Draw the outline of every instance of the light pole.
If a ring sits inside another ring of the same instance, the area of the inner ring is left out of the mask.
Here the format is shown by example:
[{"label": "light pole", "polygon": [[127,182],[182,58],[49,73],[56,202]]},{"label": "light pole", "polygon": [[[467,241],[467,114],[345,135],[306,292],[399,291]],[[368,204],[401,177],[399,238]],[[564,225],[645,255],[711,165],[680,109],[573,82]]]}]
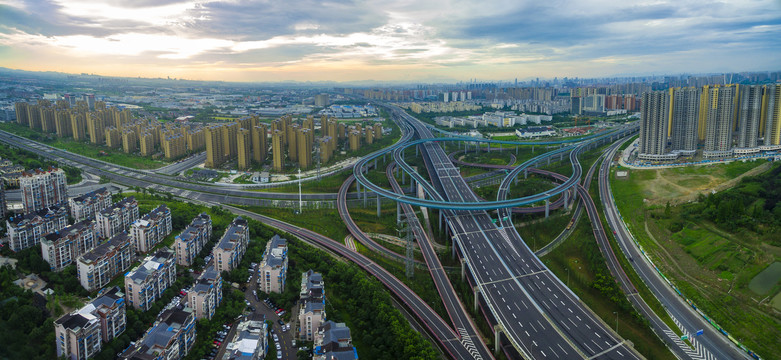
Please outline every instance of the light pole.
[{"label": "light pole", "polygon": [[617,329],[618,323],[618,313],[616,312],[614,312],[612,313],[616,315],[616,324],[615,329],[616,333],[618,333]]},{"label": "light pole", "polygon": [[302,191],[301,172],[299,167],[298,171],[298,175],[299,195],[299,214],[303,213],[302,212]]}]

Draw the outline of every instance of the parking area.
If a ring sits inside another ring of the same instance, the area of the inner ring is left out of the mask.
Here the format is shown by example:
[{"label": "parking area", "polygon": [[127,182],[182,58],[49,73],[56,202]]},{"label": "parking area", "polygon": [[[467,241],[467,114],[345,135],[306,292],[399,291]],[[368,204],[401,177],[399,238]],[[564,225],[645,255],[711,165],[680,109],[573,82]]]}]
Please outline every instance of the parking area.
[{"label": "parking area", "polygon": [[[278,354],[282,354],[277,356],[278,359],[293,360],[297,360],[297,347],[294,347],[295,329],[281,319],[281,315],[274,311],[278,308],[272,308],[272,304],[266,302],[261,292],[257,290],[257,273],[256,268],[257,264],[253,264],[253,268],[248,271],[248,283],[246,283],[245,299],[249,303],[249,307],[254,315],[267,320],[273,323],[269,329],[269,348],[274,347],[279,344]],[[291,309],[282,309],[282,311],[287,311]]]}]

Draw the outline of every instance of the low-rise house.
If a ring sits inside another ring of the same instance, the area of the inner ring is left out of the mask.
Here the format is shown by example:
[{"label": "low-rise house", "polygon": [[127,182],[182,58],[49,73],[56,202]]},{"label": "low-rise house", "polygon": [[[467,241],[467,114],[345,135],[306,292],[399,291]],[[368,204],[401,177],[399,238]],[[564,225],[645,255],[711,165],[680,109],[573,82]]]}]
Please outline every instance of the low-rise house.
[{"label": "low-rise house", "polygon": [[77,259],[77,273],[80,283],[86,290],[91,291],[104,287],[116,276],[125,272],[131,265],[133,261],[133,253],[131,247],[131,239],[127,233],[123,232],[114,236],[107,241],[99,245],[92,250],[84,254]]},{"label": "low-rise house", "polygon": [[102,238],[109,238],[123,231],[128,231],[131,224],[139,219],[139,215],[138,204],[135,198],[131,196],[123,199],[109,207],[97,212],[96,219],[98,236]]},{"label": "low-rise house", "polygon": [[249,239],[249,230],[247,221],[240,217],[236,217],[226,230],[223,236],[215,246],[212,251],[214,258],[216,270],[220,272],[233,270],[240,262],[246,250]]},{"label": "low-rise house", "polygon": [[322,274],[310,270],[302,274],[300,297],[299,324],[300,325],[299,334],[299,339],[307,341],[313,341],[315,333],[321,324],[326,319],[325,304],[325,294]]},{"label": "low-rise house", "polygon": [[111,193],[104,187],[70,199],[69,200],[69,204],[71,215],[77,222],[85,219],[91,219],[100,211],[111,206]]},{"label": "low-rise house", "polygon": [[49,234],[45,236],[41,243],[42,257],[50,266],[53,271],[58,271],[75,262],[78,257],[92,250],[98,243],[95,233],[95,223],[91,220],[84,220],[75,224]]},{"label": "low-rise house", "polygon": [[286,273],[288,265],[287,248],[287,241],[278,235],[274,235],[268,242],[260,264],[258,270],[258,289],[266,293],[276,292],[281,293],[284,291],[286,283]]},{"label": "low-rise house", "polygon": [[154,325],[144,336],[120,355],[118,359],[133,360],[148,360],[155,359],[176,360],[184,358],[192,348],[196,337],[195,316],[191,308],[178,306],[177,307],[163,311]]},{"label": "low-rise house", "polygon": [[164,204],[159,206],[131,224],[129,232],[133,241],[133,247],[134,251],[143,254],[151,251],[153,247],[162,241],[166,236],[170,234],[172,230],[171,217],[171,212]]},{"label": "low-rise house", "polygon": [[193,262],[210,238],[212,233],[212,222],[210,217],[207,213],[202,213],[195,217],[190,224],[182,233],[175,237],[173,248],[176,250],[177,258],[177,264],[184,266],[191,266]]},{"label": "low-rise house", "polygon": [[152,305],[163,293],[168,287],[176,281],[175,255],[173,250],[164,247],[156,252],[152,255],[146,257],[140,265],[129,272],[125,274],[125,291],[128,303],[135,308],[145,311],[149,309]]},{"label": "low-rise house", "polygon": [[327,321],[319,327],[314,339],[313,360],[357,360],[358,356],[355,348],[352,344],[350,329],[343,323],[336,323],[332,321]]},{"label": "low-rise house", "polygon": [[9,246],[12,251],[19,251],[34,246],[40,243],[46,235],[64,228],[68,226],[68,213],[66,207],[53,206],[48,208],[22,215],[12,217],[6,221],[6,228],[9,239]]},{"label": "low-rise house", "polygon": [[213,264],[205,269],[196,281],[187,295],[188,299],[188,304],[195,312],[196,319],[203,319],[201,318],[211,319],[222,301],[222,289],[223,281],[220,272],[216,271]]}]

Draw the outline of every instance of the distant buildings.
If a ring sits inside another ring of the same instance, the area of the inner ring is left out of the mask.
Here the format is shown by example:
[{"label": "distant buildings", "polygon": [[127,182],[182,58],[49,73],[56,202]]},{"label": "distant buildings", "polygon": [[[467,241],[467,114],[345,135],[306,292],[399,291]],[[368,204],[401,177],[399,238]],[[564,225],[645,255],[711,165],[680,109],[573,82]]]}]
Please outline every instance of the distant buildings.
[{"label": "distant buildings", "polygon": [[121,293],[119,287],[114,287],[80,309],[65,315],[54,321],[57,358],[63,357],[73,360],[80,360],[89,358],[101,351],[101,342],[108,342],[120,335],[126,329],[126,311],[123,292]]},{"label": "distant buildings", "polygon": [[41,242],[42,257],[50,266],[52,271],[61,271],[67,266],[75,262],[78,257],[90,251],[99,243],[95,233],[95,224],[93,220],[84,220],[52,233],[48,234]]},{"label": "distant buildings", "polygon": [[101,288],[105,286],[116,276],[121,274],[129,268],[133,261],[133,254],[131,244],[131,239],[127,233],[123,232],[114,236],[105,242],[99,245],[92,250],[84,254],[77,259],[77,275],[82,286],[89,291],[93,291]]},{"label": "distant buildings", "polygon": [[249,239],[249,229],[247,221],[240,217],[236,217],[228,227],[220,240],[215,246],[212,251],[215,263],[215,267],[218,272],[226,271],[230,271],[238,265],[246,250]]},{"label": "distant buildings", "polygon": [[223,281],[220,272],[216,271],[212,264],[206,268],[195,282],[187,296],[189,306],[193,308],[197,320],[202,318],[211,319],[222,301],[222,287]]},{"label": "distant buildings", "polygon": [[322,275],[311,270],[302,274],[300,297],[300,308],[298,317],[300,329],[299,330],[299,339],[307,341],[313,341],[315,333],[321,324],[326,319],[325,306],[325,296],[324,285]]},{"label": "distant buildings", "polygon": [[69,205],[72,217],[77,221],[93,218],[100,211],[111,206],[111,193],[104,187],[87,193],[80,196],[69,199]]},{"label": "distant buildings", "polygon": [[146,257],[140,265],[129,272],[125,274],[125,291],[129,305],[144,311],[149,310],[154,302],[158,299],[168,287],[176,281],[175,254],[173,250],[164,247],[156,252],[152,255]]},{"label": "distant buildings", "polygon": [[287,249],[287,241],[275,234],[268,242],[260,264],[258,270],[258,289],[266,293],[271,293],[273,292],[280,293],[284,292],[286,281],[286,273],[288,265]]},{"label": "distant buildings", "polygon": [[131,224],[129,232],[133,241],[133,247],[134,251],[142,254],[149,252],[152,248],[163,240],[163,239],[172,232],[171,215],[170,211],[164,204],[159,206]]},{"label": "distant buildings", "polygon": [[737,85],[672,88],[667,91],[646,92],[642,96],[639,159],[649,161],[666,161],[673,160],[680,156],[694,156],[700,149],[704,158],[721,158],[738,155],[781,149],[781,85]]},{"label": "distant buildings", "polygon": [[313,360],[358,360],[357,351],[352,344],[350,329],[343,323],[336,323],[332,321],[328,321],[320,325],[314,339]]},{"label": "distant buildings", "polygon": [[523,139],[543,137],[554,136],[558,135],[555,129],[551,127],[528,127],[523,129],[516,129],[515,133],[518,137]]},{"label": "distant buildings", "polygon": [[20,181],[20,187],[22,191],[22,201],[25,213],[40,210],[52,206],[66,206],[68,198],[66,177],[64,171],[58,168],[50,168],[47,170],[32,170],[27,172],[23,172]]},{"label": "distant buildings", "polygon": [[329,105],[329,95],[327,94],[319,94],[314,96],[314,105],[317,107],[325,107]]},{"label": "distant buildings", "polygon": [[12,251],[19,251],[34,246],[40,243],[46,235],[62,229],[68,226],[68,214],[65,206],[54,206],[22,215],[12,216],[6,223],[6,228],[9,239],[9,246]]},{"label": "distant buildings", "polygon": [[121,232],[129,230],[131,224],[139,219],[139,215],[138,204],[134,197],[131,196],[123,199],[109,207],[97,212],[96,215],[96,229],[100,237],[105,238],[109,238]]},{"label": "distant buildings", "polygon": [[175,237],[173,248],[175,249],[177,256],[177,264],[184,266],[191,266],[196,257],[201,251],[210,238],[212,233],[212,222],[210,217],[207,213],[202,213],[195,217],[187,228],[180,234]]},{"label": "distant buildings", "polygon": [[139,360],[162,359],[171,360],[184,358],[192,348],[196,337],[195,314],[191,308],[181,306],[163,311],[149,331],[139,340],[120,355],[118,359],[129,360]]}]

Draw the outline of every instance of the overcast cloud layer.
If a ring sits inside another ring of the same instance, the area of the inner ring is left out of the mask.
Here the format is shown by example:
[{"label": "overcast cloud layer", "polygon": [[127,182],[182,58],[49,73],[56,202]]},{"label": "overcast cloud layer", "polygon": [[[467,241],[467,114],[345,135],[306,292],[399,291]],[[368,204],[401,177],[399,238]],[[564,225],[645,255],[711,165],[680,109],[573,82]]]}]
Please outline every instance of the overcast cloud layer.
[{"label": "overcast cloud layer", "polygon": [[166,76],[194,79],[238,81],[323,80],[349,81],[365,79],[419,81],[579,76],[588,77],[628,74],[692,73],[781,69],[781,0],[733,0],[721,2],[679,0],[643,1],[474,1],[446,0],[360,1],[338,0],[323,2],[310,0],[222,1],[205,2],[166,0],[103,1],[91,0],[0,0],[0,66],[20,69],[151,77]]}]

